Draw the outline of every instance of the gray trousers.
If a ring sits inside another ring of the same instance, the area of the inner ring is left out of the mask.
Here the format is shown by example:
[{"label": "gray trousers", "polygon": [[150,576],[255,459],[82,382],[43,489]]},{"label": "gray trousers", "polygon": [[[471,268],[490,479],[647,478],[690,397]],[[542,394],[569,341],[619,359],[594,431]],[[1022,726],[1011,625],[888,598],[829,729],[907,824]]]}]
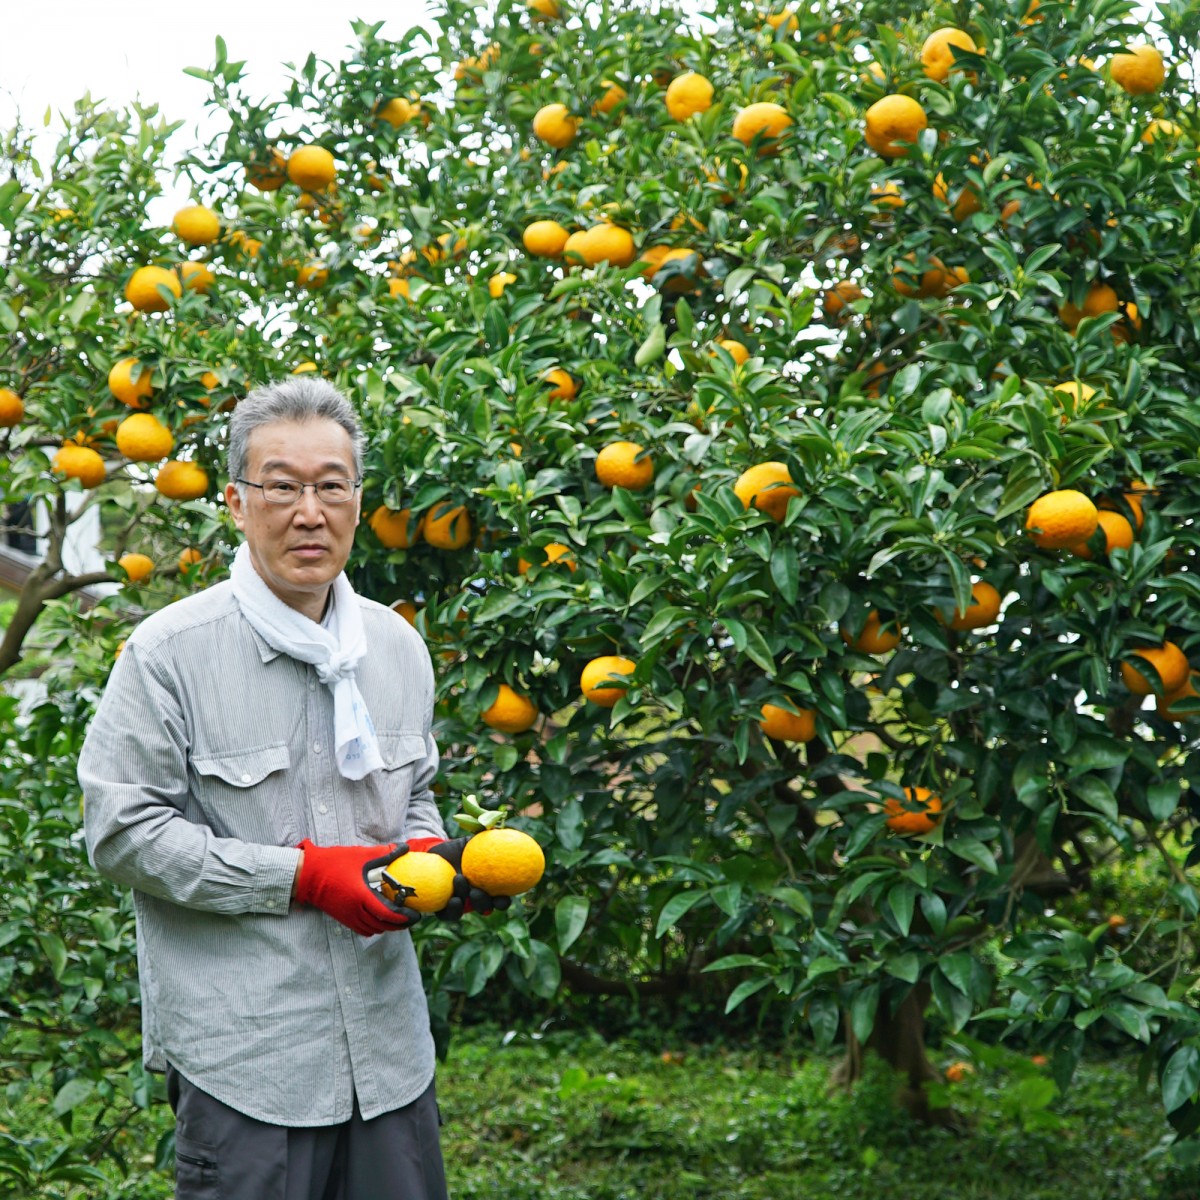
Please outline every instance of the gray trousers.
[{"label": "gray trousers", "polygon": [[413,1103],[368,1121],[362,1118],[356,1101],[351,1119],[340,1125],[307,1128],[275,1126],[242,1114],[203,1092],[168,1065],[166,1091],[176,1118],[176,1200],[448,1200],[439,1136],[439,1116],[433,1084]]}]

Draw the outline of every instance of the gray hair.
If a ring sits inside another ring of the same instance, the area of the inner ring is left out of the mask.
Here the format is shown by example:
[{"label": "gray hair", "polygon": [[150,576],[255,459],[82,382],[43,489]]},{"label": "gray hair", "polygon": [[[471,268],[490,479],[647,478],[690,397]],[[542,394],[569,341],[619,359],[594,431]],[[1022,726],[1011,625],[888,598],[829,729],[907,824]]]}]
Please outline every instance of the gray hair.
[{"label": "gray hair", "polygon": [[235,482],[244,476],[250,434],[259,427],[276,422],[305,422],[324,419],[333,421],[345,429],[351,440],[355,477],[361,479],[364,438],[356,415],[348,399],[326,380],[303,376],[260,386],[252,390],[233,410],[230,416],[227,461],[230,480]]}]

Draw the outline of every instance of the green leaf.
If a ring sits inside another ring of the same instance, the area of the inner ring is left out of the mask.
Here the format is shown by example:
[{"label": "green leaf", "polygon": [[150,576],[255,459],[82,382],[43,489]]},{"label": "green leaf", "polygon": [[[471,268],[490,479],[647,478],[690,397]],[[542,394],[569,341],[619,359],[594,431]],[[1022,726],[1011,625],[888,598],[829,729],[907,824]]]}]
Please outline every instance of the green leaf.
[{"label": "green leaf", "polygon": [[70,1111],[90,1098],[95,1090],[95,1081],[80,1077],[76,1077],[69,1080],[55,1093],[52,1108],[55,1115],[60,1116]]},{"label": "green leaf", "polygon": [[851,1025],[856,1036],[864,1045],[869,1039],[872,1032],[880,995],[880,986],[878,982],[873,982],[861,988],[853,997],[850,1007]]},{"label": "green leaf", "polygon": [[1192,1044],[1184,1044],[1175,1050],[1163,1069],[1161,1077],[1161,1087],[1164,1109],[1169,1114],[1196,1097],[1196,1093],[1200,1090],[1200,1048]]},{"label": "green leaf", "polygon": [[996,874],[998,868],[992,853],[982,841],[973,837],[955,837],[946,842],[947,848],[956,855],[974,864],[989,874]]},{"label": "green leaf", "polygon": [[693,890],[675,894],[665,904],[659,914],[656,926],[655,937],[659,938],[684,915],[703,900],[707,899],[707,895],[704,891]]},{"label": "green leaf", "polygon": [[746,980],[738,984],[727,1000],[724,1011],[728,1014],[740,1005],[745,999],[763,989],[772,982],[769,976]]},{"label": "green leaf", "polygon": [[50,962],[53,975],[55,979],[61,979],[67,964],[68,956],[67,948],[62,938],[52,932],[45,931],[37,933],[37,939]]},{"label": "green leaf", "polygon": [[559,955],[564,954],[578,938],[586,926],[591,904],[586,897],[576,896],[564,896],[555,907],[555,923]]}]

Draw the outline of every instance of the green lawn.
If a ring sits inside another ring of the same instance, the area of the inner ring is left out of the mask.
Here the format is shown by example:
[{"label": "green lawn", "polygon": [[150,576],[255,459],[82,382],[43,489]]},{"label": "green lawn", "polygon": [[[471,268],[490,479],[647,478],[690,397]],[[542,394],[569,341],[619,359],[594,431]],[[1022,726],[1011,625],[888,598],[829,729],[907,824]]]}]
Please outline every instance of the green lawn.
[{"label": "green lawn", "polygon": [[[1198,1200],[1200,1185],[1193,1172],[1170,1166],[1163,1146],[1167,1128],[1152,1099],[1138,1088],[1131,1060],[1085,1064],[1071,1093],[1041,1108],[1026,1101],[1053,1092],[1046,1076],[1021,1062],[1016,1072],[982,1065],[948,1093],[969,1124],[966,1133],[918,1130],[890,1107],[891,1084],[876,1067],[852,1097],[827,1092],[831,1059],[654,1041],[644,1026],[634,1038],[607,1043],[594,1034],[506,1034],[496,1027],[459,1030],[438,1078],[445,1150],[453,1200],[930,1200]],[[16,1107],[0,1106],[0,1196],[7,1200],[169,1200],[169,1174],[152,1168],[155,1143],[170,1126],[170,1110],[162,1103],[118,1139],[119,1150],[135,1170],[125,1181],[112,1172],[110,1185],[57,1183],[39,1170],[21,1183],[5,1170],[18,1138],[23,1158],[47,1165],[62,1134],[44,1099],[27,1092]],[[81,1109],[74,1128],[85,1130],[88,1113]]]},{"label": "green lawn", "polygon": [[955,1104],[971,1121],[968,1134],[918,1130],[889,1107],[890,1083],[874,1070],[853,1097],[828,1094],[829,1059],[798,1060],[723,1050],[654,1051],[567,1035],[534,1039],[477,1031],[458,1039],[439,1075],[445,1149],[454,1200],[690,1200],[742,1198],[746,1200],[976,1200],[1197,1200],[1197,1181],[1168,1166],[1161,1142],[1168,1129],[1149,1097],[1139,1091],[1131,1063],[1091,1064],[1082,1070],[1076,1087],[1033,1121],[1014,1102],[1015,1080],[1003,1072],[983,1070],[950,1090]]}]

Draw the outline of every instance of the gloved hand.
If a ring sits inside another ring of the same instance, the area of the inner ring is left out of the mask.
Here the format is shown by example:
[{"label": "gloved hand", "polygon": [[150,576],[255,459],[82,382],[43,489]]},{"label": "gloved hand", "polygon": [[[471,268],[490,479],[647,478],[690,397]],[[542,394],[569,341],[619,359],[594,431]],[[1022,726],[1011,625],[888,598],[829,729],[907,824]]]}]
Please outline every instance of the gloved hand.
[{"label": "gloved hand", "polygon": [[412,927],[421,919],[422,914],[413,909],[392,904],[370,887],[367,877],[369,871],[383,868],[408,851],[408,844],[367,846],[339,846],[319,847],[306,838],[298,846],[304,856],[296,886],[296,900],[318,908],[356,933],[366,936]]},{"label": "gloved hand", "polygon": [[474,911],[486,916],[495,910],[504,911],[511,905],[511,898],[506,896],[493,897],[483,889],[473,886],[462,872],[463,850],[470,839],[466,836],[429,845],[428,852],[438,854],[451,864],[456,872],[452,897],[444,907],[434,915],[445,921],[457,921],[467,911]]}]

